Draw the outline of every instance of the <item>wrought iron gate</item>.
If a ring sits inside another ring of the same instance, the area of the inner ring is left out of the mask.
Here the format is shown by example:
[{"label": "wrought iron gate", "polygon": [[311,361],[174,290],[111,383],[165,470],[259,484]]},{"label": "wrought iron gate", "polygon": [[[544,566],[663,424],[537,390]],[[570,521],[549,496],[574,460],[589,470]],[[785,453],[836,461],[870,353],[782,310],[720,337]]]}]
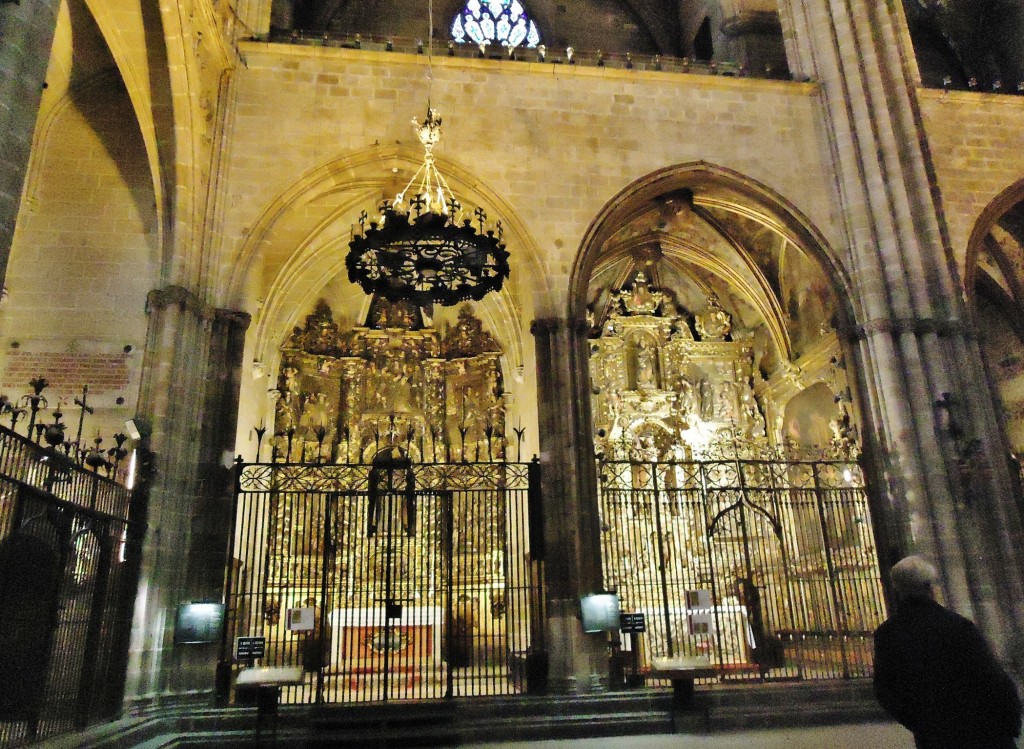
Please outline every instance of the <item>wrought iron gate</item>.
[{"label": "wrought iron gate", "polygon": [[604,461],[599,464],[602,553],[606,587],[619,593],[623,610],[646,613],[647,633],[629,644],[643,670],[655,656],[707,656],[724,679],[809,679],[866,676],[871,674],[871,633],[886,617],[870,515],[861,470],[855,462],[730,460],[693,462]]},{"label": "wrought iron gate", "polygon": [[[63,454],[36,444],[5,428],[0,428],[0,746],[15,745],[80,728],[94,720],[115,716],[121,709],[128,642],[144,526],[128,519],[132,493],[123,486],[77,466]],[[141,506],[131,510],[141,515]]]},{"label": "wrought iron gate", "polygon": [[416,464],[390,450],[370,464],[245,464],[238,467],[235,535],[229,579],[223,663],[231,660],[234,637],[266,637],[266,652],[259,664],[303,666],[305,683],[285,689],[285,702],[341,702],[437,698],[527,691],[527,660],[542,649],[541,563],[532,555],[527,511],[530,494],[539,490],[539,464],[491,463]]}]

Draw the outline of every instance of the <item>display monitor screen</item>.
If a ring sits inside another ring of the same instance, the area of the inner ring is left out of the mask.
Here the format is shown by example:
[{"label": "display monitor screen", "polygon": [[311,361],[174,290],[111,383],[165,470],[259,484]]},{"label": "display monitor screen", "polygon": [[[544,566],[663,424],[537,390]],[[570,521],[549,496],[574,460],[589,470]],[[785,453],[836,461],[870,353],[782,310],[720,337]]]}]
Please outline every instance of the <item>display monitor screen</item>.
[{"label": "display monitor screen", "polygon": [[219,603],[192,603],[179,606],[174,635],[174,644],[203,644],[220,642],[222,624],[224,619],[224,605]]},{"label": "display monitor screen", "polygon": [[583,628],[585,632],[592,633],[606,631],[614,631],[619,628],[620,618],[620,605],[618,595],[614,593],[598,593],[580,597]]}]

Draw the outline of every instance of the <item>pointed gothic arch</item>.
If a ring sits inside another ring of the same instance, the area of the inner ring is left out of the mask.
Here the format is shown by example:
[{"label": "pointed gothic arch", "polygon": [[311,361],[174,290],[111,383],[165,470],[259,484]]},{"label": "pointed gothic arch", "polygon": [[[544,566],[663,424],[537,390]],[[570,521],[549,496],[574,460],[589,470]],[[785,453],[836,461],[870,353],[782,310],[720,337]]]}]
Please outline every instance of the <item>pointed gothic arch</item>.
[{"label": "pointed gothic arch", "polygon": [[[295,326],[299,326],[321,297],[327,296],[335,313],[348,324],[362,325],[369,310],[369,297],[346,279],[345,262],[351,231],[360,211],[399,190],[421,163],[421,154],[401,146],[373,147],[339,157],[312,170],[287,188],[266,206],[239,252],[239,262],[225,270],[226,301],[237,308],[257,308],[246,346],[246,358],[260,374],[276,375],[281,360],[280,348]],[[527,386],[534,359],[527,328],[537,308],[551,306],[550,281],[541,264],[539,250],[529,231],[509,205],[471,173],[444,158],[436,160],[456,196],[468,205],[480,206],[504,225],[513,273],[502,289],[474,305],[475,312],[501,344],[503,375],[513,393]],[[273,381],[256,384],[247,377],[243,382],[241,429],[260,422],[268,406],[257,397],[259,389],[274,388]],[[521,391],[517,408],[530,410],[534,395]],[[453,323],[454,309],[439,316],[443,324]]]},{"label": "pointed gothic arch", "polygon": [[990,202],[978,217],[968,242],[964,273],[964,293],[975,328],[1005,446],[1015,462],[1014,473],[1019,475],[1024,444],[1024,403],[1017,394],[1024,380],[1024,179],[1004,189]]}]

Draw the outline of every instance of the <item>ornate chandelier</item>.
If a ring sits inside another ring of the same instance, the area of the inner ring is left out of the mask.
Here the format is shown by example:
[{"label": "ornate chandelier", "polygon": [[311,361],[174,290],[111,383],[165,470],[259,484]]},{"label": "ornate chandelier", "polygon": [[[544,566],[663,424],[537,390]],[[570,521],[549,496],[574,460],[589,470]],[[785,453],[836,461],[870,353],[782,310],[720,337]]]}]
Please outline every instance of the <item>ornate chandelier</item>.
[{"label": "ornate chandelier", "polygon": [[421,307],[437,304],[449,306],[470,300],[478,301],[492,291],[500,290],[510,271],[501,222],[489,228],[486,212],[478,207],[468,216],[463,216],[462,207],[435,166],[432,151],[440,137],[441,119],[438,112],[428,106],[426,119],[421,123],[412,121],[424,150],[424,161],[405,188],[392,201],[384,201],[378,206],[379,216],[373,220],[363,211],[353,232],[346,263],[350,282],[356,283],[368,294],[379,294],[391,301],[409,301]]}]

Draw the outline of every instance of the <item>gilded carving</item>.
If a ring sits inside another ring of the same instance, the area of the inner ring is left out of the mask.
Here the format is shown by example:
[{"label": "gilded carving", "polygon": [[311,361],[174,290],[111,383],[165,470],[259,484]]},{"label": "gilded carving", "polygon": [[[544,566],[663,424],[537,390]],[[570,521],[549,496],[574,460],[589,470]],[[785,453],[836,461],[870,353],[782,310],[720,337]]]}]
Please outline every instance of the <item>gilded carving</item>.
[{"label": "gilded carving", "polygon": [[[768,436],[762,411],[752,387],[753,351],[749,340],[725,341],[731,329],[731,318],[713,295],[706,310],[693,321],[684,315],[665,292],[652,288],[641,271],[631,286],[613,292],[607,318],[593,328],[598,333],[591,345],[591,368],[595,430],[598,451],[609,457],[635,457],[647,454],[652,459],[705,456],[736,444],[737,438],[766,444]],[[695,341],[690,325],[702,336]]]},{"label": "gilded carving", "polygon": [[712,294],[707,298],[707,309],[696,317],[694,321],[696,329],[703,340],[723,340],[729,335],[732,325],[731,317],[722,307],[716,295]]},{"label": "gilded carving", "polygon": [[284,345],[275,410],[275,459],[296,462],[364,462],[389,445],[401,446],[415,461],[491,461],[505,456],[505,405],[499,345],[468,306],[461,308],[457,322],[442,333],[425,325],[419,307],[374,298],[364,324],[343,331],[325,301],[319,301],[301,328],[297,327]]}]

